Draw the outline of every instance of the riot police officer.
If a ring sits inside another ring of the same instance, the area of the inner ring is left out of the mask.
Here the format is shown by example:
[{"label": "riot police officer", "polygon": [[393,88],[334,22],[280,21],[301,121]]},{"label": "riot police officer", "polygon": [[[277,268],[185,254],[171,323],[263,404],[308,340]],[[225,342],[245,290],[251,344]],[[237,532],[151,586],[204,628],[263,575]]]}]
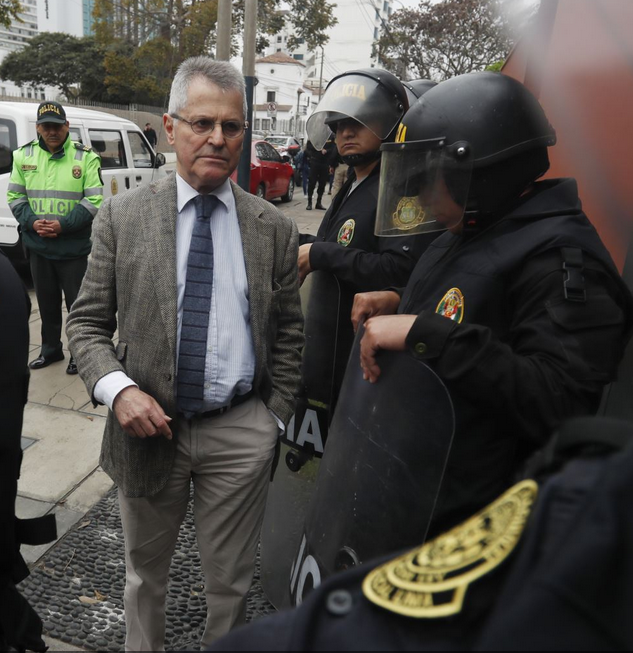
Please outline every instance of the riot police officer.
[{"label": "riot police officer", "polygon": [[575,179],[538,180],[550,167],[547,148],[555,144],[555,133],[536,99],[522,84],[504,75],[489,72],[464,75],[440,83],[417,102],[402,120],[396,143],[383,146],[377,230],[382,233],[416,233],[445,230],[425,251],[404,290],[356,295],[353,313],[354,324],[367,317],[360,356],[365,379],[380,383],[380,350],[406,350],[432,368],[445,383],[454,403],[457,427],[435,515],[435,532],[478,510],[504,489],[521,459],[538,447],[564,418],[596,412],[604,385],[613,378],[631,328],[632,300],[601,240],[582,211]]},{"label": "riot police officer", "polygon": [[354,170],[327,211],[316,236],[304,234],[300,235],[299,269],[302,280],[312,271],[321,270],[332,272],[350,293],[364,291],[405,283],[424,247],[425,239],[380,238],[374,235],[374,229],[380,168],[380,145],[394,139],[398,124],[408,108],[407,93],[401,82],[387,71],[374,68],[349,71],[334,78],[329,84],[321,101],[307,123],[308,138],[318,151],[324,147],[331,132],[335,133],[339,157]]}]

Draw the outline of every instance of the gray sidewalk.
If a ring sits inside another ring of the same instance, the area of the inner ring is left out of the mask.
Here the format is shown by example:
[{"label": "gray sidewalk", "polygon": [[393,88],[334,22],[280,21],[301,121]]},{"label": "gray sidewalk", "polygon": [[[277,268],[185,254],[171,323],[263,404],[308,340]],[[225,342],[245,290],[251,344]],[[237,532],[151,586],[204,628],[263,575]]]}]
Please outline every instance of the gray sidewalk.
[{"label": "gray sidewalk", "polygon": [[[67,375],[65,371],[69,356],[64,335],[65,360],[31,373],[28,402],[24,412],[23,445],[24,455],[15,512],[22,518],[35,517],[52,512],[56,515],[59,539],[63,538],[73,527],[82,528],[84,515],[112,489],[112,482],[98,465],[101,441],[107,410],[103,405],[94,409],[80,377]],[[315,234],[325,211],[305,211],[306,200],[298,187],[294,198],[289,204],[273,203],[296,222],[300,232]],[[30,360],[38,356],[41,343],[41,322],[35,295],[31,289],[32,311],[30,321]],[[46,554],[57,542],[46,545],[21,547],[22,553],[29,566],[46,567]],[[51,650],[83,650],[64,643],[46,638]],[[329,205],[329,196],[324,196],[324,202]]]}]

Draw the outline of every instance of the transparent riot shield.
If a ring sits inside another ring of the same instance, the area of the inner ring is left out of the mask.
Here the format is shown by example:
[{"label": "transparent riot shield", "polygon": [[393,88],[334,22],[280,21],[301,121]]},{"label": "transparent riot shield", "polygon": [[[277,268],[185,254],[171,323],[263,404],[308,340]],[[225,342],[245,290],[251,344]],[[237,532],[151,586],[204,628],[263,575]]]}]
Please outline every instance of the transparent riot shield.
[{"label": "transparent riot shield", "polygon": [[326,576],[398,549],[423,543],[432,517],[451,446],[455,420],[451,399],[442,381],[429,367],[406,352],[380,352],[381,375],[377,383],[371,384],[363,380],[359,359],[361,331],[360,329],[349,362],[306,518],[304,535],[297,547],[288,581],[292,604],[299,604],[308,591],[319,584]]},{"label": "transparent riot shield", "polygon": [[268,599],[278,608],[290,606],[288,582],[292,562],[303,534],[305,515],[313,490],[318,469],[328,436],[328,430],[353,339],[353,333],[350,319],[351,299],[341,295],[338,279],[329,273],[318,271],[308,276],[301,289],[302,307],[305,318],[305,342],[302,365],[302,389],[298,398],[296,412],[282,440],[279,464],[269,491],[261,539],[261,567],[262,585]]}]

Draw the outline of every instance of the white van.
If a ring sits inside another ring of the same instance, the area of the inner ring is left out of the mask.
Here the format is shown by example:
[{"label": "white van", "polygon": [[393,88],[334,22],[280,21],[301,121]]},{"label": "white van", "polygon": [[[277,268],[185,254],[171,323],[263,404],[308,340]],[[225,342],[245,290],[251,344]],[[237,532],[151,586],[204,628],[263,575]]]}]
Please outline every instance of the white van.
[{"label": "white van", "polygon": [[[164,155],[153,151],[139,127],[132,122],[114,115],[63,104],[70,127],[70,138],[89,146],[101,156],[105,198],[165,176],[165,170],[158,170],[165,162]],[[0,102],[0,247],[10,258],[24,258],[25,254],[19,237],[18,224],[8,206],[6,197],[12,164],[12,152],[36,138],[36,116],[38,103]]]}]

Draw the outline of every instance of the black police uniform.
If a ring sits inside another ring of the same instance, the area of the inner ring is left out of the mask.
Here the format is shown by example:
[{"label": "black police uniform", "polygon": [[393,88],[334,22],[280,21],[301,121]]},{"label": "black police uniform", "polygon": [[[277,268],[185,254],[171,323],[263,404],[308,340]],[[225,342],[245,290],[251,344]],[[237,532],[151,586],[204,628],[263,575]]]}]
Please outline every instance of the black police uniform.
[{"label": "black police uniform", "polygon": [[[614,426],[629,443],[623,451],[609,454],[591,445],[538,487],[537,503],[525,510],[521,532],[495,532],[484,519],[478,524],[469,519],[469,528],[458,527],[453,541],[459,545],[461,532],[474,548],[480,544],[483,553],[492,539],[505,540],[509,556],[497,562],[484,555],[476,556],[474,566],[434,579],[422,573],[395,580],[396,560],[381,560],[332,577],[314,591],[297,610],[284,612],[233,632],[216,642],[209,650],[503,650],[632,650],[633,636],[630,613],[633,596],[633,518],[630,506],[633,499],[633,453],[631,424],[609,420],[588,419],[572,421],[591,423],[596,444]],[[425,605],[436,605],[452,597],[438,586],[448,579],[465,588],[462,605],[450,615],[430,617]],[[381,569],[377,565],[391,572],[383,605],[377,604],[362,583]],[[481,576],[458,579],[458,574],[468,575],[477,564],[488,567]],[[449,566],[454,565],[469,552],[453,548]],[[410,616],[402,615],[402,609],[410,608]],[[444,554],[437,548],[435,561]],[[430,600],[417,602],[424,594]],[[436,581],[439,589],[429,590]]]},{"label": "black police uniform", "polygon": [[329,176],[329,168],[331,164],[332,152],[327,143],[324,147],[327,153],[323,153],[319,150],[315,149],[311,142],[308,141],[306,152],[308,158],[309,164],[308,201],[312,203],[313,194],[316,187],[317,189],[317,205],[321,204],[322,197],[325,191],[325,187]]},{"label": "black police uniform", "polygon": [[[403,294],[398,313],[419,315],[405,341],[411,352],[434,369],[447,386],[455,406],[456,432],[435,515],[434,533],[456,523],[490,501],[507,486],[520,461],[543,443],[559,422],[567,417],[594,413],[598,407],[603,386],[613,378],[628,337],[632,313],[630,295],[598,235],[582,211],[574,179],[539,181],[508,215],[476,235],[444,233],[432,243],[416,267]],[[446,298],[462,298],[448,308],[453,319],[446,319]]]},{"label": "black police uniform", "polygon": [[405,284],[423,251],[436,234],[412,237],[378,237],[374,235],[380,172],[380,163],[349,195],[349,191],[356,179],[355,174],[351,175],[334,199],[327,211],[316,235],[300,234],[300,244],[313,243],[310,252],[310,265],[313,270],[324,270],[335,275],[349,293],[372,291]]},{"label": "black police uniform", "polygon": [[29,571],[19,551],[20,543],[38,544],[48,542],[55,537],[54,516],[30,520],[18,520],[15,516],[15,502],[22,458],[21,439],[23,412],[27,399],[29,377],[28,360],[30,302],[24,285],[4,254],[0,253],[0,361],[0,413],[2,420],[0,431],[0,650],[7,650],[8,645],[20,650],[28,649],[38,651],[47,650],[41,638],[42,626],[41,620],[14,586],[28,576]]}]

